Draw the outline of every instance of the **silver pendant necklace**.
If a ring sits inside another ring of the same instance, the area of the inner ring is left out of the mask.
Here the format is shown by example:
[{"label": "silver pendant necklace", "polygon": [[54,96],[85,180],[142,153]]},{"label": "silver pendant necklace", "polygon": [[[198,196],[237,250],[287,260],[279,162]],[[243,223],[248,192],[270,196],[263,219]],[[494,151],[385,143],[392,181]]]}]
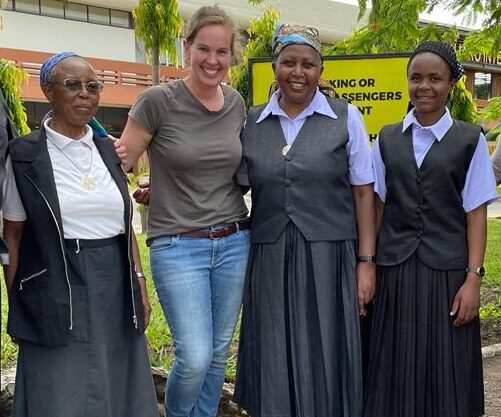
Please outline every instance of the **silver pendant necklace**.
[{"label": "silver pendant necklace", "polygon": [[68,160],[83,176],[81,183],[81,185],[84,190],[91,191],[95,189],[96,183],[94,179],[90,174],[92,169],[93,163],[93,149],[91,146],[90,162],[88,170],[84,170],[70,157],[64,152],[62,148],[58,148],[62,155],[66,157]]},{"label": "silver pendant necklace", "polygon": [[282,152],[283,157],[284,156],[286,156],[289,151],[291,147],[291,145],[287,145],[283,147],[281,152]]}]

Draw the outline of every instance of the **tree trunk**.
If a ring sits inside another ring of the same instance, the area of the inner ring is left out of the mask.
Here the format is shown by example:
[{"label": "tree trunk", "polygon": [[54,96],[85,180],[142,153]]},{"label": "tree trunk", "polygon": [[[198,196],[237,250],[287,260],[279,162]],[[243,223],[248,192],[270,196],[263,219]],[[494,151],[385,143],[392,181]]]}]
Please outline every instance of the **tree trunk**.
[{"label": "tree trunk", "polygon": [[158,46],[154,46],[152,49],[152,85],[158,85],[159,83],[160,74],[159,59],[159,50]]}]

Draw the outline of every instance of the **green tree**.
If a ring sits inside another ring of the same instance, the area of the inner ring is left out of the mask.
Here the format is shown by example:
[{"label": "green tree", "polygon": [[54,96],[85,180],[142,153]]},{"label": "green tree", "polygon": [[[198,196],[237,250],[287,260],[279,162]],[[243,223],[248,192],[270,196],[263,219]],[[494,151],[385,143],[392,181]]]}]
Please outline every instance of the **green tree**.
[{"label": "green tree", "polygon": [[[419,14],[428,10],[427,0],[409,0],[405,1],[395,0],[374,0],[367,18],[367,24],[354,31],[352,35],[325,51],[330,54],[368,54],[410,51],[420,42],[425,39],[434,40],[442,40],[452,43],[457,39],[458,35],[454,28],[448,29],[441,28],[433,24],[423,26],[419,26]],[[359,0],[359,21],[367,12],[366,0]]]},{"label": "green tree", "polygon": [[143,41],[148,59],[152,66],[152,81],[153,85],[159,84],[159,72],[160,74],[159,60],[160,54],[167,53],[169,60],[174,61],[176,58],[176,53],[175,40],[181,33],[183,22],[182,18],[179,13],[177,0],[140,0],[138,5],[134,8],[132,12],[135,24],[134,30],[137,39]]},{"label": "green tree", "polygon": [[[328,55],[345,54],[367,54],[401,52],[410,52],[421,42],[425,40],[441,40],[455,45],[459,36],[456,27],[446,28],[433,24],[419,25],[419,16],[422,12],[429,11],[434,7],[429,0],[372,0],[372,8],[368,14],[367,24],[355,31],[352,35],[331,47],[325,49]],[[464,82],[459,81],[451,95],[451,114],[456,118],[470,122],[476,122],[478,117],[476,107],[471,95],[465,87]],[[367,0],[359,0],[359,20],[367,13]]]},{"label": "green tree", "polygon": [[5,59],[0,59],[0,88],[2,92],[9,111],[9,117],[14,124],[18,133],[21,135],[29,134],[30,130],[27,124],[27,117],[23,106],[21,94],[21,85],[28,80],[28,74],[23,70],[14,66],[12,63]]},{"label": "green tree", "polygon": [[[455,45],[458,39],[458,34],[456,28],[442,28],[432,24],[424,26],[419,26],[419,14],[423,12],[431,12],[439,3],[455,15],[465,16],[465,23],[473,23],[483,15],[482,28],[471,32],[466,36],[461,47],[457,52],[460,61],[468,61],[472,55],[479,53],[490,54],[494,56],[499,56],[501,44],[501,2],[497,0],[412,0],[408,1],[396,0],[372,0],[372,8],[368,14],[368,24],[357,31],[350,37],[333,48],[331,53],[369,53],[403,51],[411,51],[421,40],[443,40]],[[459,82],[451,97],[451,113],[457,118],[472,122],[477,121],[477,111],[470,94],[466,89],[463,83]],[[367,13],[367,0],[359,0],[359,20]],[[488,114],[490,108],[485,108]],[[492,101],[488,106],[494,105]]]},{"label": "green tree", "polygon": [[[501,120],[501,97],[497,96],[490,99],[488,105],[479,112],[480,119],[484,121],[497,120],[497,121]],[[501,122],[488,131],[486,135],[486,140],[495,140],[501,132]]]},{"label": "green tree", "polygon": [[[247,30],[248,41],[243,50],[243,62],[238,65],[234,66],[230,69],[230,77],[232,86],[239,91],[245,101],[247,106],[249,105],[249,85],[248,62],[249,58],[268,57],[272,56],[271,43],[275,27],[279,18],[279,12],[271,6],[264,10],[258,19],[252,19]],[[248,1],[252,4],[252,0]]]},{"label": "green tree", "polygon": [[[481,30],[471,32],[465,39],[466,51],[470,53],[480,52],[484,53],[488,53],[495,56],[498,55],[501,49],[501,2],[498,0],[445,0],[444,4],[447,9],[453,12],[454,15],[463,15],[466,23],[476,23],[480,17],[482,20],[482,26]],[[439,0],[432,0],[433,5],[437,4]]]},{"label": "green tree", "polygon": [[[2,58],[0,61],[0,87],[9,111],[9,117],[14,124],[18,133],[22,135],[28,134],[31,131],[27,124],[27,117],[23,106],[21,92],[21,85],[28,80],[28,74],[23,70],[16,67],[9,61]],[[7,1],[5,0],[0,0],[0,9],[6,5]],[[0,15],[0,32],[2,29],[2,21]]]}]

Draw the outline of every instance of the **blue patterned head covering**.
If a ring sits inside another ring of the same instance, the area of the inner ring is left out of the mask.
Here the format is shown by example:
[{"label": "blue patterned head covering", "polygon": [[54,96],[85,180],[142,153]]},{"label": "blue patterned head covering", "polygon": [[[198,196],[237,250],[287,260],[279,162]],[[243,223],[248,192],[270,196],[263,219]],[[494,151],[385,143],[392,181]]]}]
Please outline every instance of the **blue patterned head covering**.
[{"label": "blue patterned head covering", "polygon": [[61,53],[53,55],[45,60],[40,70],[40,84],[41,86],[48,83],[50,75],[52,70],[58,63],[67,58],[72,57],[80,57],[79,55],[73,52],[61,52]]},{"label": "blue patterned head covering", "polygon": [[277,24],[272,40],[272,46],[273,56],[275,59],[286,46],[294,44],[301,44],[310,46],[318,52],[322,56],[321,42],[319,37],[319,33],[316,28],[308,27],[303,25],[281,24]]}]

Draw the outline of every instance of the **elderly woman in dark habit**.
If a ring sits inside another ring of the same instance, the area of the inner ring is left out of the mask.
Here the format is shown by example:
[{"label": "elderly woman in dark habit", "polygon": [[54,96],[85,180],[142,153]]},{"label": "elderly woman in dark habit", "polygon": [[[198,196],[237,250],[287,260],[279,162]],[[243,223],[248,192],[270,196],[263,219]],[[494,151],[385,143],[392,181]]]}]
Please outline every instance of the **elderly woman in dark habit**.
[{"label": "elderly woman in dark habit", "polygon": [[273,68],[279,87],[267,104],[250,110],[242,136],[243,160],[238,179],[241,185],[252,187],[251,231],[252,245],[247,270],[235,398],[254,417],[359,417],[362,409],[362,371],[359,324],[359,314],[365,315],[365,306],[372,298],[375,286],[375,220],[373,196],[373,174],[368,138],[361,115],[356,107],[341,99],[324,97],[318,86],[323,67],[320,41],[316,29],[293,25],[280,25],[273,39]]},{"label": "elderly woman in dark habit", "polygon": [[42,65],[40,79],[41,87],[52,108],[52,117],[45,121],[40,129],[27,136],[11,141],[4,195],[4,236],[10,252],[10,265],[5,268],[5,277],[9,295],[8,333],[19,342],[19,352],[13,417],[156,417],[158,413],[144,336],[150,311],[136,245],[131,226],[131,204],[125,179],[111,140],[98,138],[87,124],[97,112],[102,86],[90,65],[82,58],[73,53],[62,53],[51,57]]}]

